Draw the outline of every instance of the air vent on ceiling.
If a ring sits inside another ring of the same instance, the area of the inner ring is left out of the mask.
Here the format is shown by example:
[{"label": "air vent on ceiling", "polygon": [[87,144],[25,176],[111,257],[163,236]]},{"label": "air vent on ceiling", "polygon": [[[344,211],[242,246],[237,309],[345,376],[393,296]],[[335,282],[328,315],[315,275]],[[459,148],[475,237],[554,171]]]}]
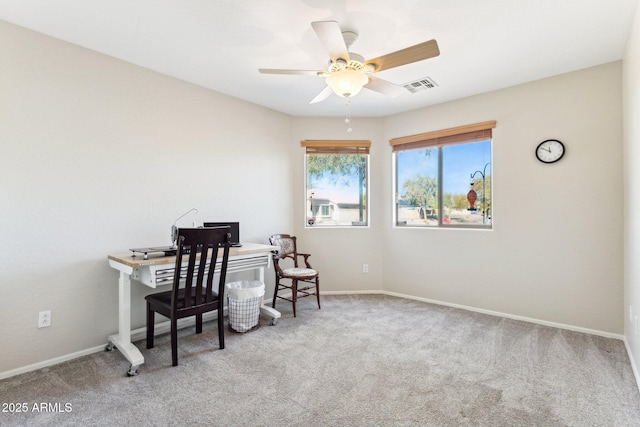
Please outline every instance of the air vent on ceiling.
[{"label": "air vent on ceiling", "polygon": [[425,77],[412,82],[406,83],[402,85],[410,92],[415,93],[437,87],[438,85],[434,80],[429,77]]}]

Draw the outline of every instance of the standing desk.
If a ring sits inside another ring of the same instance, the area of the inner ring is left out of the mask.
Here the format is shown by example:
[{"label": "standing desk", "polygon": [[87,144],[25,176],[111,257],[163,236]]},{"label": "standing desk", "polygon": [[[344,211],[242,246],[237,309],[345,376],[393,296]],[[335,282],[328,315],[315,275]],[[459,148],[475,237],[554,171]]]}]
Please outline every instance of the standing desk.
[{"label": "standing desk", "polygon": [[[175,267],[175,255],[144,255],[133,253],[108,256],[109,266],[119,271],[119,318],[118,333],[108,337],[107,350],[118,349],[131,364],[128,375],[132,376],[137,374],[139,366],[144,363],[144,358],[139,350],[131,341],[131,280],[146,286],[153,288],[166,285],[172,285]],[[243,243],[242,247],[230,247],[227,271],[229,273],[254,270],[255,279],[264,282],[264,270],[271,265],[271,251],[280,249],[276,246],[251,243]],[[280,316],[279,311],[261,304],[261,312],[271,318],[273,325]],[[220,264],[216,262],[216,271],[219,271]],[[186,258],[182,268],[186,268]]]}]

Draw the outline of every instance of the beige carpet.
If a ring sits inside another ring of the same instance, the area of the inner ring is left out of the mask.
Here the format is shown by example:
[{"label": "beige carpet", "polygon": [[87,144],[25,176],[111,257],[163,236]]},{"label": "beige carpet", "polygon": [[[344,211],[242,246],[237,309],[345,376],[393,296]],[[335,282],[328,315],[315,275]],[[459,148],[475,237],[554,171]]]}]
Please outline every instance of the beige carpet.
[{"label": "beige carpet", "polygon": [[[218,350],[215,323],[208,322],[202,335],[194,335],[191,329],[182,331],[179,342],[180,366],[172,368],[168,334],[157,338],[156,349],[146,350],[142,341],[137,343],[147,360],[136,377],[126,378],[128,363],[118,351],[98,353],[49,368],[0,381],[0,403],[26,403],[27,413],[0,412],[0,426],[76,425],[83,426],[155,425],[219,426],[640,426],[640,397],[623,343],[620,341],[387,296],[323,296],[321,311],[310,297],[300,301],[297,318],[293,318],[288,302],[278,303],[283,316],[276,326],[268,326],[266,319],[259,329],[245,334],[227,333],[226,349]],[[48,411],[32,410],[44,402]]]}]

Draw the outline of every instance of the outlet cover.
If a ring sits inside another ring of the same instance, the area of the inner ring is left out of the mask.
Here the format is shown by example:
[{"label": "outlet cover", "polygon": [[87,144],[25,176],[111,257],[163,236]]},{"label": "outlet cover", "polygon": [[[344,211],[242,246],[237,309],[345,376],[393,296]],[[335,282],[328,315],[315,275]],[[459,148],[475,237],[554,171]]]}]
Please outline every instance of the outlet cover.
[{"label": "outlet cover", "polygon": [[51,326],[51,310],[47,311],[39,312],[38,323],[38,328],[48,327]]}]

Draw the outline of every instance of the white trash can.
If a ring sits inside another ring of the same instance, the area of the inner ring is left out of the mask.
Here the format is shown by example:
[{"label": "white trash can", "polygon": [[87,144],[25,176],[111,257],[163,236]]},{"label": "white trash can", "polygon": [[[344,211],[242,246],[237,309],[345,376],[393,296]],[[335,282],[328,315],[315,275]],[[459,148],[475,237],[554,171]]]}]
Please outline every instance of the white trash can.
[{"label": "white trash can", "polygon": [[232,331],[243,333],[252,329],[259,324],[260,308],[263,296],[265,292],[265,285],[260,281],[249,281],[245,280],[226,283],[226,288],[228,304],[229,326]]}]

